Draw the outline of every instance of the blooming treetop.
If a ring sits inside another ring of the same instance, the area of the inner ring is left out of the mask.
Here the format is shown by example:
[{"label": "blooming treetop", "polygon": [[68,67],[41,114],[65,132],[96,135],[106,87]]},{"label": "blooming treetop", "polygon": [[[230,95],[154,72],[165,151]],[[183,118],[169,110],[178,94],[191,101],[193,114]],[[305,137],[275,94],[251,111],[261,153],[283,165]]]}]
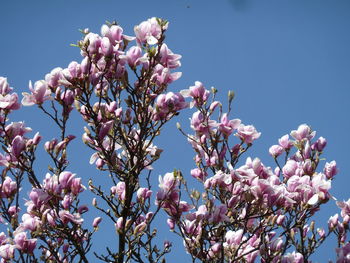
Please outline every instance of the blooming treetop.
[{"label": "blooming treetop", "polygon": [[[38,107],[57,127],[56,138],[44,143],[44,148],[51,160],[46,176],[39,175],[33,167],[36,159],[36,150],[42,139],[42,135],[27,136],[33,130],[21,122],[10,122],[11,113],[20,108],[19,99],[4,77],[0,77],[0,126],[2,150],[0,154],[1,177],[0,190],[0,206],[1,222],[7,230],[0,233],[0,262],[88,262],[97,260],[107,262],[165,262],[165,255],[171,251],[171,243],[167,241],[160,245],[161,238],[152,223],[163,209],[169,229],[183,239],[184,247],[194,262],[311,262],[310,258],[331,233],[337,236],[337,262],[350,262],[350,251],[347,235],[350,216],[350,201],[336,202],[342,212],[329,218],[327,230],[316,226],[314,216],[331,197],[331,183],[338,171],[335,161],[323,163],[321,158],[327,143],[323,137],[316,138],[316,133],[305,123],[278,140],[278,144],[271,146],[269,152],[276,164],[275,168],[267,167],[257,158],[248,158],[242,163],[241,158],[261,135],[253,125],[246,125],[239,119],[230,117],[233,92],[229,92],[227,110],[216,98],[216,89],[209,90],[198,80],[189,89],[180,91],[167,90],[182,74],[175,71],[180,65],[181,56],[172,52],[164,42],[169,22],[158,18],[151,18],[134,27],[135,36],[127,36],[117,23],[103,24],[100,34],[82,30],[83,38],[77,44],[83,59],[79,62],[73,61],[65,68],[55,68],[41,80],[29,84],[29,92],[23,92],[22,105]],[[162,150],[155,145],[157,137],[162,135],[162,128],[185,108],[194,109],[189,125],[193,131],[189,135],[178,123],[178,128],[187,139],[195,152],[193,169],[188,175],[176,170],[159,177],[159,190],[151,189],[150,178],[154,164],[161,156]],[[98,185],[98,180],[79,177],[69,169],[69,145],[76,137],[68,133],[67,124],[74,109],[78,111],[86,125],[83,129],[82,140],[93,152],[90,161],[98,170],[108,172],[110,184],[107,188]],[[91,253],[93,236],[103,219],[113,222],[118,241],[101,253]],[[92,208],[81,203],[80,194],[88,188],[93,195],[92,204],[101,214],[88,225],[83,216]],[[203,184],[200,189],[190,191],[185,179],[190,175]],[[24,183],[31,186],[28,197],[20,191]]]}]

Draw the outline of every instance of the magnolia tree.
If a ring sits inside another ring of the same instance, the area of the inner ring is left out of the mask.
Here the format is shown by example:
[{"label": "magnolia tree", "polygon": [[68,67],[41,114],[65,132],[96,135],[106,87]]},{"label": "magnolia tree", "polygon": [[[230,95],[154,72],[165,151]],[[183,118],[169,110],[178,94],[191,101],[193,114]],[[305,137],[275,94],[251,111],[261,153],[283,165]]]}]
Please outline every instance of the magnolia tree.
[{"label": "magnolia tree", "polygon": [[[336,262],[350,262],[350,244],[346,238],[350,216],[350,201],[336,202],[342,212],[329,218],[327,229],[320,228],[313,218],[323,205],[332,199],[330,191],[332,181],[337,172],[336,162],[323,163],[321,158],[327,142],[323,137],[316,138],[315,133],[308,125],[303,124],[278,140],[278,144],[271,146],[269,152],[276,164],[275,168],[266,167],[258,158],[242,160],[243,155],[261,135],[253,125],[243,125],[240,119],[230,117],[233,92],[229,92],[227,108],[216,99],[216,89],[207,90],[199,80],[188,89],[177,92],[169,90],[170,85],[180,77],[182,73],[174,71],[180,66],[181,56],[172,52],[164,42],[168,21],[152,18],[134,27],[135,37],[125,35],[122,28],[115,23],[102,25],[100,35],[83,29],[83,38],[78,43],[82,59],[80,63],[73,61],[65,68],[55,68],[41,80],[29,85],[29,93],[24,92],[21,102],[4,77],[0,77],[0,123],[2,152],[0,156],[1,175],[0,196],[0,211],[3,230],[0,234],[0,250],[1,262],[165,262],[167,253],[171,252],[171,243],[162,239],[155,229],[154,218],[163,216],[171,231],[183,240],[184,248],[194,262],[311,262],[310,257],[332,233],[336,236]],[[190,123],[191,132],[177,124],[179,130],[191,145],[194,151],[193,168],[189,174],[176,170],[159,177],[159,187],[151,186],[152,166],[160,157],[163,150],[156,146],[157,137],[162,135],[162,128],[185,108],[194,110]],[[73,110],[77,111],[87,124],[82,130],[82,141],[92,152],[90,163],[103,173],[108,173],[109,187],[102,187],[94,177],[88,181],[80,178],[69,168],[68,147],[75,137],[66,129]],[[41,144],[42,136],[38,134],[28,136],[32,130],[22,122],[11,122],[11,113],[19,109],[23,106],[36,106],[57,128],[56,138]],[[113,222],[118,240],[115,245],[105,244],[103,251],[96,252],[92,246],[94,235],[101,220]],[[36,151],[39,146],[44,148],[51,159],[46,176],[35,171]],[[82,205],[80,194],[89,190],[93,196],[91,206]],[[203,185],[196,190],[189,190],[186,180],[190,175]],[[90,223],[84,217],[93,208],[101,214]],[[29,185],[31,189],[26,193],[20,189]]]}]

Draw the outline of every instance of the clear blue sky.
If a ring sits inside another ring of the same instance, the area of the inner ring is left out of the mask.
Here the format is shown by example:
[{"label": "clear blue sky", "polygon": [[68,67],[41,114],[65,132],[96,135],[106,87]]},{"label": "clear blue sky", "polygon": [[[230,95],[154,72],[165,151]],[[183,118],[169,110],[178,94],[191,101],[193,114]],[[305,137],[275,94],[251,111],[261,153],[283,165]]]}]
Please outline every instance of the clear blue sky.
[{"label": "clear blue sky", "polygon": [[[340,200],[349,198],[350,163],[348,159],[350,122],[350,33],[350,2],[346,0],[331,1],[321,0],[291,0],[287,1],[231,0],[210,1],[178,0],[120,1],[114,0],[34,1],[2,0],[0,4],[0,76],[6,76],[12,86],[20,93],[27,89],[28,81],[42,79],[54,66],[66,67],[71,60],[80,60],[78,48],[68,46],[80,38],[79,29],[87,27],[97,33],[105,20],[117,20],[130,36],[133,32],[133,26],[154,15],[170,20],[167,42],[170,48],[183,56],[181,70],[184,76],[171,88],[177,91],[186,88],[198,79],[208,87],[215,86],[224,99],[229,89],[235,90],[234,117],[239,118],[246,124],[254,124],[262,135],[248,155],[260,157],[265,164],[273,164],[267,150],[277,139],[302,123],[307,123],[328,140],[326,155],[327,161],[336,160],[341,171],[333,185],[332,194]],[[159,140],[159,145],[167,149],[155,167],[154,177],[177,168],[187,174],[194,165],[192,160],[193,154],[185,139],[177,132],[174,122],[169,125],[165,137]],[[80,117],[76,118],[71,130],[78,138],[71,153],[73,159],[70,169],[83,178],[86,185],[89,177],[97,178],[98,173],[87,164],[91,151],[79,145],[82,132]],[[12,120],[24,120],[35,131],[39,130],[47,140],[55,136],[48,120],[34,108],[24,108]],[[179,255],[186,257],[180,240],[159,223],[159,228],[161,235],[172,240],[176,246],[169,262],[177,260]],[[110,245],[117,241],[110,236],[107,222],[100,231],[93,247],[100,250],[108,239]],[[322,262],[335,256],[333,246],[326,244],[314,259]],[[318,220],[325,220],[337,211],[334,205],[328,205]],[[190,111],[186,111],[178,119],[184,127],[189,124]],[[44,177],[47,165],[45,158],[36,165]]]}]

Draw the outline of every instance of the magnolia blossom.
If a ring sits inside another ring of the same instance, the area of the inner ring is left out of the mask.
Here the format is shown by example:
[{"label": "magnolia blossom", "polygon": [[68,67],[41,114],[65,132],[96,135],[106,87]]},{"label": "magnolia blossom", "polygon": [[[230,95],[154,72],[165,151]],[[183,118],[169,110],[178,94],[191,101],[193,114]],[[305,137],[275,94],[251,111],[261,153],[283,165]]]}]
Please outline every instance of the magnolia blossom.
[{"label": "magnolia blossom", "polygon": [[62,77],[62,70],[64,70],[60,67],[55,67],[50,73],[46,74],[45,79],[45,80],[49,86],[55,89],[59,86],[59,81]]},{"label": "magnolia blossom", "polygon": [[138,46],[133,46],[127,51],[125,56],[124,57],[131,68],[138,66],[142,63],[146,64],[148,62],[148,58],[146,53],[144,56],[142,53],[142,49]]},{"label": "magnolia blossom", "polygon": [[22,136],[29,132],[33,131],[32,130],[30,127],[26,127],[24,123],[25,122],[12,122],[5,127],[5,132],[6,130],[7,136],[8,136],[13,139],[15,137],[19,135],[20,136]]},{"label": "magnolia blossom", "polygon": [[16,245],[16,249],[17,248],[23,252],[26,253],[32,254],[36,246],[37,240],[38,239],[27,239],[27,235],[26,232],[18,232],[20,233],[15,233],[15,236],[14,241]]},{"label": "magnolia blossom", "polygon": [[181,72],[177,72],[171,73],[170,69],[160,64],[157,64],[154,68],[154,72],[152,76],[152,79],[158,86],[167,85],[175,81],[181,77],[182,75],[182,73]]},{"label": "magnolia blossom", "polygon": [[331,161],[330,163],[326,162],[324,169],[324,173],[328,179],[332,179],[338,172],[338,169],[335,161]]},{"label": "magnolia blossom", "polygon": [[125,182],[117,182],[119,183],[115,186],[111,187],[111,193],[113,194],[117,194],[119,199],[123,201],[125,200],[126,196]]},{"label": "magnolia blossom", "polygon": [[[162,28],[160,24],[158,23],[158,19],[154,17],[153,17],[145,21],[134,27],[134,30],[137,42],[141,45],[147,43],[148,45],[152,45],[157,44],[162,32]],[[163,28],[164,30],[167,29],[168,24],[167,22]]]},{"label": "magnolia blossom", "polygon": [[113,25],[109,26],[105,24],[101,26],[101,34],[103,37],[107,37],[111,42],[114,45],[121,42],[123,39],[123,30],[120,26],[116,25]]},{"label": "magnolia blossom", "polygon": [[274,145],[270,147],[269,150],[270,155],[274,156],[272,157],[277,157],[281,155],[282,154],[284,150],[283,147],[282,147],[279,145]]},{"label": "magnolia blossom", "polygon": [[295,139],[299,141],[303,140],[304,139],[311,139],[315,136],[316,132],[312,132],[310,127],[308,125],[304,124],[303,124],[299,126],[297,130],[295,130],[291,131],[290,135]]},{"label": "magnolia blossom", "polygon": [[[206,90],[204,86],[200,81],[196,81],[194,86],[190,86],[189,89],[185,90],[182,90],[180,93],[185,97],[191,97],[194,99],[193,100],[190,105],[192,109],[193,106],[202,106],[208,99],[210,94],[209,90]],[[213,106],[211,110],[213,111],[215,107]]]},{"label": "magnolia blossom", "polygon": [[17,191],[17,183],[10,178],[11,177],[6,177],[2,184],[0,184],[0,197],[3,198],[9,198],[14,195]]},{"label": "magnolia blossom", "polygon": [[160,61],[162,65],[168,68],[173,69],[181,66],[180,60],[182,56],[177,54],[174,54],[168,47],[165,43],[163,43],[160,49],[160,54],[159,52],[160,57]]},{"label": "magnolia blossom", "polygon": [[102,219],[101,217],[96,217],[93,221],[92,226],[95,228],[97,228],[100,223],[101,223]]},{"label": "magnolia blossom", "polygon": [[250,125],[246,125],[240,124],[238,127],[237,132],[237,136],[241,138],[245,143],[250,144],[255,140],[259,138],[261,134],[259,131],[258,133],[254,126]]},{"label": "magnolia blossom", "polygon": [[31,94],[24,92],[21,94],[24,96],[22,100],[22,105],[27,106],[31,106],[35,104],[41,105],[44,101],[52,99],[51,95],[50,97],[51,92],[46,81],[42,80],[38,80],[40,81],[36,81],[33,88],[31,80],[29,83],[29,88],[31,92]]},{"label": "magnolia blossom", "polygon": [[236,119],[230,120],[228,118],[227,113],[224,113],[221,119],[221,121],[218,125],[219,132],[220,130],[225,136],[229,136],[234,130],[238,128],[241,123],[241,121],[240,119]]},{"label": "magnolia blossom", "polygon": [[287,255],[283,256],[281,262],[284,263],[302,263],[304,262],[304,258],[302,254],[299,253],[294,251],[294,252],[286,254]]},{"label": "magnolia blossom", "polygon": [[15,110],[16,110],[20,108],[20,104],[18,102],[18,95],[15,93],[10,94],[4,95],[0,94],[0,109]]},{"label": "magnolia blossom", "polygon": [[289,135],[287,134],[283,136],[278,140],[280,146],[284,148],[286,150],[288,150],[292,148],[293,144],[293,142],[289,140]]},{"label": "magnolia blossom", "polygon": [[14,245],[6,244],[1,246],[0,247],[0,257],[1,257],[5,260],[9,260],[13,258],[14,256],[15,247]]},{"label": "magnolia blossom", "polygon": [[341,207],[341,215],[346,223],[348,223],[350,220],[350,199],[347,201],[342,201],[344,202],[339,201],[338,200],[337,205],[340,209]]},{"label": "magnolia blossom", "polygon": [[346,263],[350,262],[350,243],[348,243],[343,246],[344,247],[338,248],[336,250],[337,255],[337,259],[336,263]]},{"label": "magnolia blossom", "polygon": [[1,95],[5,95],[11,92],[12,90],[12,89],[7,81],[7,78],[3,77],[0,76],[0,93]]},{"label": "magnolia blossom", "polygon": [[147,188],[139,188],[137,192],[137,196],[138,200],[144,200],[150,198],[152,194],[152,191]]},{"label": "magnolia blossom", "polygon": [[157,97],[156,104],[156,108],[154,112],[154,116],[153,119],[156,120],[169,118],[168,117],[170,113],[175,113],[187,107],[188,107],[188,103],[186,103],[184,97],[179,93],[168,92],[167,94],[162,94]]}]

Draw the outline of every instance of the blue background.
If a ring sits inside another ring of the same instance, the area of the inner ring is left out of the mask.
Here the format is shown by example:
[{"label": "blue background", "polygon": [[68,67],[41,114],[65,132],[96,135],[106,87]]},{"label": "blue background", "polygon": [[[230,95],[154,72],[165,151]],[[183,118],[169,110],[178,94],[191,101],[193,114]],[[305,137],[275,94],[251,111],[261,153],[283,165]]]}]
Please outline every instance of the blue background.
[{"label": "blue background", "polygon": [[[277,139],[302,123],[307,123],[328,140],[325,157],[327,161],[336,160],[341,172],[332,185],[332,194],[339,200],[347,200],[350,195],[349,187],[350,165],[349,159],[350,103],[350,33],[350,2],[345,0],[331,1],[294,0],[284,1],[232,0],[210,1],[178,0],[118,1],[106,0],[94,1],[86,0],[64,1],[7,1],[1,0],[0,5],[0,76],[7,76],[10,84],[19,94],[27,89],[29,80],[35,81],[41,79],[56,66],[65,67],[73,60],[81,61],[78,49],[68,45],[80,39],[81,35],[77,30],[87,27],[94,32],[99,32],[101,25],[107,20],[117,20],[127,34],[133,35],[133,26],[153,16],[163,17],[170,21],[166,42],[173,52],[181,55],[183,77],[170,88],[175,91],[185,89],[197,80],[201,81],[209,88],[214,85],[218,90],[222,100],[226,100],[227,90],[234,90],[236,95],[233,107],[233,117],[242,119],[244,124],[252,124],[263,134],[246,156],[258,157],[267,165],[273,165],[268,149]],[[194,168],[193,153],[186,140],[176,129],[174,120],[164,132],[157,145],[166,150],[159,161],[154,166],[154,191],[157,187],[157,176],[178,167],[188,176],[190,169]],[[92,152],[82,145],[80,138],[83,131],[81,118],[75,114],[69,128],[78,138],[72,145],[70,153],[72,162],[69,169],[82,177],[86,186],[89,177],[102,184],[105,177],[87,163]],[[25,120],[28,126],[43,134],[45,141],[58,136],[49,120],[35,108],[23,108],[12,116],[13,121]],[[104,220],[94,242],[94,250],[102,251],[107,242],[110,247],[117,247],[113,226]],[[181,241],[169,231],[163,221],[156,222],[160,237],[170,239],[174,244],[173,253],[168,256],[169,262],[178,260],[180,255],[189,260],[184,251]],[[334,243],[325,243],[313,259],[320,262],[335,258]],[[333,201],[329,203],[317,218],[320,225],[324,225],[329,217],[338,211]],[[47,170],[48,159],[40,148],[41,154],[35,169],[44,176]],[[178,119],[186,131],[190,132],[188,119],[192,113],[187,109]],[[92,211],[91,218],[85,218],[89,225],[96,212]],[[89,203],[91,196],[87,191],[84,198]],[[21,197],[28,197],[25,191]]]}]

